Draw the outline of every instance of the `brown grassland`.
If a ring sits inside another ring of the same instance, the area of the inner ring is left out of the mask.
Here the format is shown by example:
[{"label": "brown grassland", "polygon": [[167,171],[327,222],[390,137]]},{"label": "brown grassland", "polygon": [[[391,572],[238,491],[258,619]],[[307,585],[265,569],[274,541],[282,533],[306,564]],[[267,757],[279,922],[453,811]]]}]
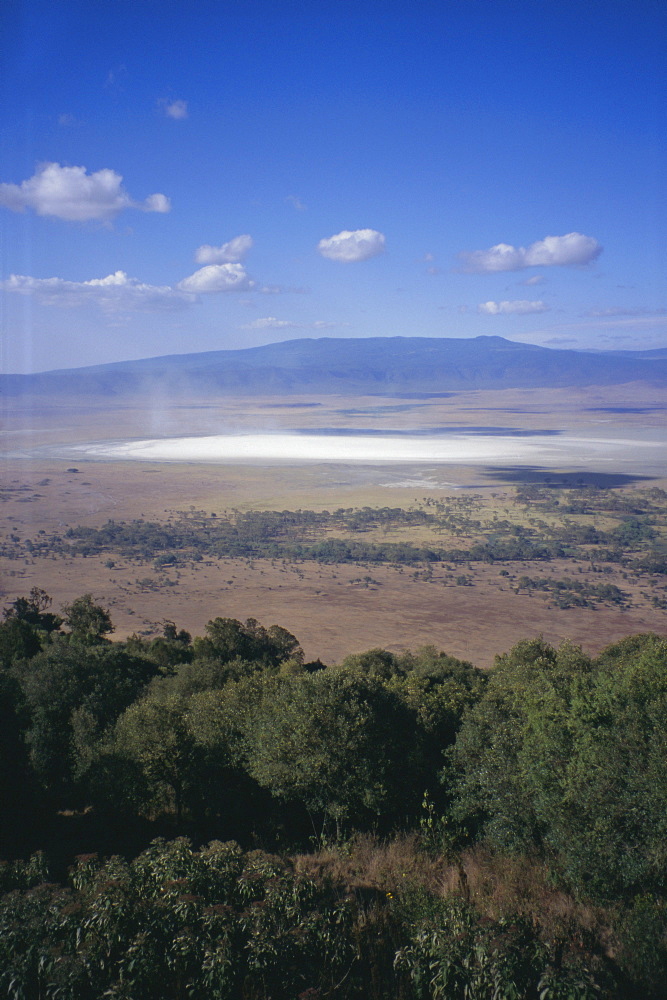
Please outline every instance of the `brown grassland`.
[{"label": "brown grassland", "polygon": [[[609,438],[648,433],[655,437],[664,425],[666,393],[634,385],[609,389],[461,393],[448,399],[314,397],[212,400],[195,404],[152,399],[107,404],[96,401],[18,401],[6,410],[0,533],[22,539],[79,526],[101,527],[108,519],[158,521],[250,510],[328,510],[370,507],[420,508],[432,500],[465,509],[485,526],[500,518],[525,526],[533,512],[517,501],[516,484],[584,480],[629,492],[667,486],[667,462],[647,468],[631,447],[610,466],[603,454],[587,468],[501,468],[452,465],[308,463],[237,464],[113,461],[72,458],[72,445],[103,440],[284,429],[354,428],[355,432],[447,426],[586,432]],[[593,653],[630,632],[666,632],[665,577],[623,573],[618,563],[607,566],[603,578],[592,564],[556,558],[548,563],[472,563],[464,565],[325,564],[277,559],[218,558],[161,570],[114,555],[34,557],[0,560],[1,597],[8,602],[38,585],[52,595],[56,607],[88,591],[111,610],[117,637],[159,631],[166,618],[199,635],[208,619],[217,615],[283,625],[300,639],[307,657],[334,663],[347,654],[378,646],[400,651],[430,644],[483,667],[518,640],[542,634],[551,644],[571,640]],[[519,589],[518,578],[543,576],[609,583],[620,587],[628,597],[623,605],[557,608],[547,594]],[[461,546],[475,537],[446,538],[425,524],[364,531],[363,540]],[[605,529],[604,517],[596,517],[595,527]]]}]

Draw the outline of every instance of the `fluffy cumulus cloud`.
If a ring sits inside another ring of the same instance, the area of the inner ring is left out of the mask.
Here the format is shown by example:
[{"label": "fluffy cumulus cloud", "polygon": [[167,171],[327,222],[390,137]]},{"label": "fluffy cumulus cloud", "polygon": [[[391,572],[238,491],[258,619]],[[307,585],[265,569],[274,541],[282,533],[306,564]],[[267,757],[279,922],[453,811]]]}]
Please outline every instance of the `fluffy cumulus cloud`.
[{"label": "fluffy cumulus cloud", "polygon": [[603,250],[597,239],[575,232],[560,236],[548,236],[526,247],[516,247],[502,242],[488,249],[461,254],[462,270],[471,273],[491,273],[520,270],[527,267],[574,266],[581,266],[589,263],[596,259]]},{"label": "fluffy cumulus cloud", "polygon": [[250,235],[245,234],[236,237],[218,247],[206,244],[199,247],[195,252],[195,260],[202,264],[213,264],[234,263],[242,260],[252,247],[253,241]]},{"label": "fluffy cumulus cloud", "polygon": [[14,274],[0,284],[0,288],[7,292],[33,296],[43,304],[74,308],[91,302],[108,311],[150,311],[179,308],[197,302],[201,294],[252,290],[255,285],[239,262],[218,265],[207,265],[174,285],[155,286],[140,281],[119,270],[103,278],[95,278],[85,281],[72,281],[57,277],[43,278]]},{"label": "fluffy cumulus cloud", "polygon": [[169,117],[175,120],[182,120],[188,118],[188,106],[186,100],[174,100],[165,104],[165,114]]},{"label": "fluffy cumulus cloud", "polygon": [[111,169],[104,169],[89,174],[84,166],[62,166],[57,163],[46,163],[41,165],[33,176],[20,184],[0,183],[0,204],[14,211],[22,211],[31,207],[39,216],[50,216],[69,221],[110,221],[124,209],[132,208],[150,212],[164,213],[170,210],[170,201],[164,194],[153,194],[142,202],[134,201],[122,186],[123,177]]},{"label": "fluffy cumulus cloud", "polygon": [[318,253],[331,260],[345,263],[363,261],[381,254],[385,248],[385,234],[372,229],[360,229],[355,231],[349,231],[345,230],[328,238],[321,239],[317,246]]},{"label": "fluffy cumulus cloud", "polygon": [[137,311],[155,311],[180,308],[197,300],[194,294],[168,286],[156,286],[143,283],[120,270],[103,278],[79,282],[66,280],[58,277],[42,278],[13,274],[1,284],[5,291],[34,296],[43,304],[72,308],[92,303],[109,312]]},{"label": "fluffy cumulus cloud", "polygon": [[487,315],[517,314],[522,315],[546,312],[550,308],[541,300],[535,301],[519,300],[509,301],[505,300],[500,302],[492,301],[478,304],[478,312]]},{"label": "fluffy cumulus cloud", "polygon": [[254,287],[255,283],[248,276],[243,266],[239,263],[224,263],[204,266],[178,283],[176,287],[180,291],[203,294],[231,291],[247,291]]}]

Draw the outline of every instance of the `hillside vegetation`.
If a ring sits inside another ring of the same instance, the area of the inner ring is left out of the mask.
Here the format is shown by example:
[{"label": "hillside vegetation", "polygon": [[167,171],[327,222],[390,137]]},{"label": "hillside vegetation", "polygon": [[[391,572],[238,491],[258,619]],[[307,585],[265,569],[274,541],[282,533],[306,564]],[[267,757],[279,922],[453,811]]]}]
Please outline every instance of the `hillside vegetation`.
[{"label": "hillside vegetation", "polygon": [[[48,595],[36,589],[8,605],[0,630],[3,699],[2,788],[3,897],[0,909],[0,984],[11,997],[236,998],[525,998],[661,997],[667,970],[667,758],[667,641],[653,634],[627,637],[592,659],[576,647],[528,640],[499,656],[489,673],[430,647],[401,655],[377,648],[330,665],[305,661],[298,639],[281,626],[217,617],[195,638],[168,621],[159,637],[114,642],[111,615],[87,594],[54,613]],[[27,861],[14,860],[29,845],[37,852]]]}]

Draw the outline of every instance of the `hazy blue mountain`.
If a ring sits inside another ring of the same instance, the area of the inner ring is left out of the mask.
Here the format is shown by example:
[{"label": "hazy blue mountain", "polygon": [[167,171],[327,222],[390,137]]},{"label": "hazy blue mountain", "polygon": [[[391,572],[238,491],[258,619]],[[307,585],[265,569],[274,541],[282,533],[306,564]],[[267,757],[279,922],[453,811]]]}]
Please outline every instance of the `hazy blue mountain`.
[{"label": "hazy blue mountain", "polygon": [[406,337],[349,339],[338,338],[300,339],[251,348],[169,356],[33,374],[0,376],[0,390],[6,395],[22,394],[123,397],[153,392],[186,397],[253,394],[429,392],[517,388],[573,387],[620,384],[636,381],[663,386],[667,383],[667,351],[612,352],[559,350],[518,343],[491,335],[471,339]]}]

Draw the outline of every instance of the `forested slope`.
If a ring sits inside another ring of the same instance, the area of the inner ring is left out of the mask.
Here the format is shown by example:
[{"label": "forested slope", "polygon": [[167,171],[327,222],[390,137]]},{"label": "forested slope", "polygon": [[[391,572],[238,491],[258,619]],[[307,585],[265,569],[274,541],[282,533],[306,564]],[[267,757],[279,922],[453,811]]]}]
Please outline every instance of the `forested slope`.
[{"label": "forested slope", "polygon": [[[333,665],[305,661],[297,639],[281,626],[215,617],[195,640],[169,621],[158,638],[113,642],[110,614],[87,594],[55,614],[47,595],[36,589],[8,606],[0,630],[2,705],[2,844],[8,861],[0,871],[0,990],[11,997],[237,998],[525,998],[662,997],[667,970],[667,641],[655,635],[631,636],[592,659],[568,644],[556,650],[539,639],[519,643],[485,673],[432,647],[400,655],[376,648]],[[40,851],[27,862],[15,861],[27,848]]]}]

